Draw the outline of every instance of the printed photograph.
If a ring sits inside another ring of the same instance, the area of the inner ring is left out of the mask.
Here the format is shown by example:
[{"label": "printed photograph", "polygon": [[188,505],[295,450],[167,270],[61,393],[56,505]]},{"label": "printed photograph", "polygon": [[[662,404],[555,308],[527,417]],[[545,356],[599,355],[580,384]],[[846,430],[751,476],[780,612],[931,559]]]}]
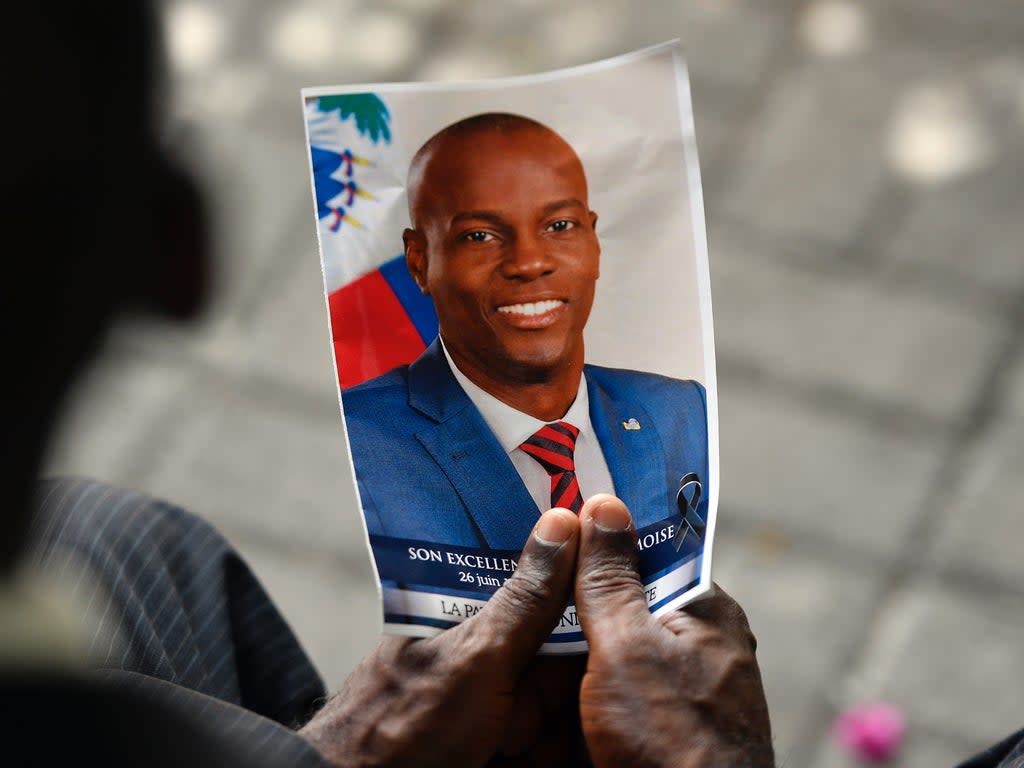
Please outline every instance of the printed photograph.
[{"label": "printed photograph", "polygon": [[[473,614],[514,570],[517,556],[542,511],[555,506],[578,512],[586,497],[614,492],[634,516],[649,605],[657,613],[673,609],[710,587],[711,546],[717,502],[718,441],[711,298],[695,135],[685,68],[675,45],[671,44],[573,69],[497,81],[305,88],[303,97],[326,302],[343,420],[367,536],[380,581],[386,631],[422,635],[444,629]],[[557,653],[585,649],[572,605],[544,649]]]}]

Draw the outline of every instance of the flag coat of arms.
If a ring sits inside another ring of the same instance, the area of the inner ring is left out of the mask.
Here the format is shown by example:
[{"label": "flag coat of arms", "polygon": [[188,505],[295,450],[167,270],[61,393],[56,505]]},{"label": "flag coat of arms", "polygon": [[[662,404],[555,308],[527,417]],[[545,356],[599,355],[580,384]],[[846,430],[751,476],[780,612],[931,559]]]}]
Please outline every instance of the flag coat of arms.
[{"label": "flag coat of arms", "polygon": [[304,104],[319,239],[332,342],[339,385],[345,389],[415,359],[437,335],[437,319],[431,300],[422,294],[406,269],[400,233],[407,224],[404,169],[400,163],[400,137],[395,137],[389,107],[379,95],[370,92],[307,97]]}]

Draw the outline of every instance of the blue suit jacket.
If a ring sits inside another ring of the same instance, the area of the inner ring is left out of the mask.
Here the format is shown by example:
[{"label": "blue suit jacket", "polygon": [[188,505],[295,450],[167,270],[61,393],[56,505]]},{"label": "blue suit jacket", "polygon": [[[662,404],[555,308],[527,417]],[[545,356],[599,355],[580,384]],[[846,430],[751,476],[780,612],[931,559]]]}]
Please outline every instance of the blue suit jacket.
[{"label": "blue suit jacket", "polygon": [[[437,340],[415,361],[342,392],[342,404],[364,512],[369,533],[446,544],[520,550],[540,513],[503,448],[452,374]],[[616,494],[629,506],[639,528],[679,514],[675,499],[680,477],[697,471],[706,490],[708,473],[706,402],[701,384],[633,371],[585,366],[592,423],[610,471]],[[639,423],[640,429],[623,428],[632,419]]]}]

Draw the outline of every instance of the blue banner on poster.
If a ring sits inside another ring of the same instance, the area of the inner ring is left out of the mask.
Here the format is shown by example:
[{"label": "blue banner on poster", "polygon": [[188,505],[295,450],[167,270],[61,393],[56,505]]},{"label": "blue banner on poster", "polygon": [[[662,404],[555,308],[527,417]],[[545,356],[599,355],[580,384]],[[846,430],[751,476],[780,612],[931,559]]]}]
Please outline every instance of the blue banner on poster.
[{"label": "blue banner on poster", "polygon": [[[516,570],[521,552],[513,550],[497,550],[430,543],[419,540],[370,535],[380,581],[398,585],[428,585],[431,590],[469,597],[476,594],[484,598],[494,593]],[[701,540],[691,536],[683,540],[683,547],[677,552],[674,546],[680,520],[677,516],[638,530],[638,547],[641,565],[640,574],[645,583],[697,557],[703,549]]]}]

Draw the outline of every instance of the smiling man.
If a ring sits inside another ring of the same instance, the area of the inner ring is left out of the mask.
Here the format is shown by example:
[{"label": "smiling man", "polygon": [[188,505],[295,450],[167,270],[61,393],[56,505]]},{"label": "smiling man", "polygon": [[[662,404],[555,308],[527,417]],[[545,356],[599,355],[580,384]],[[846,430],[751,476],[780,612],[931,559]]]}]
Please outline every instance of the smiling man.
[{"label": "smiling man", "polygon": [[625,501],[640,528],[680,516],[675,498],[681,476],[694,472],[706,483],[708,469],[705,394],[699,383],[585,364],[584,330],[593,304],[601,251],[583,167],[574,149],[554,131],[529,118],[500,112],[468,117],[441,130],[425,143],[411,161],[407,186],[412,227],[403,234],[407,267],[420,289],[432,298],[439,321],[440,336],[415,362],[343,392],[343,408],[369,533],[432,542],[506,549],[517,549],[542,510],[558,505],[577,511],[585,498],[597,493],[614,493]]}]

